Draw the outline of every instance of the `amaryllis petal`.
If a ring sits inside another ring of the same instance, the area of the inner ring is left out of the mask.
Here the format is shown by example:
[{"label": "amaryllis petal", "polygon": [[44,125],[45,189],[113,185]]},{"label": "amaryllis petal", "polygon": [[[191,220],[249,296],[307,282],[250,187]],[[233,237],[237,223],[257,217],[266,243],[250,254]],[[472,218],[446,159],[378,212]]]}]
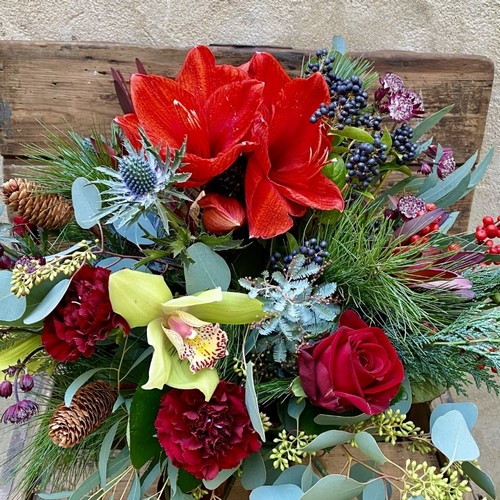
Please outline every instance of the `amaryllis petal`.
[{"label": "amaryllis petal", "polygon": [[244,70],[234,66],[228,65],[217,65],[213,54],[208,47],[200,45],[193,48],[188,53],[176,80],[181,86],[196,95],[200,102],[204,102],[215,90],[224,85],[237,81],[241,81],[248,78]]},{"label": "amaryllis petal", "polygon": [[116,116],[114,121],[118,124],[125,134],[127,138],[135,149],[139,150],[141,147],[141,139],[139,131],[139,123],[137,117],[134,112],[126,115]]},{"label": "amaryllis petal", "polygon": [[124,269],[110,274],[109,281],[109,292],[110,300],[113,310],[125,318],[131,328],[139,326],[144,326],[156,318],[161,317],[163,312],[161,304],[171,299],[172,295],[162,276],[145,273],[128,269]]}]

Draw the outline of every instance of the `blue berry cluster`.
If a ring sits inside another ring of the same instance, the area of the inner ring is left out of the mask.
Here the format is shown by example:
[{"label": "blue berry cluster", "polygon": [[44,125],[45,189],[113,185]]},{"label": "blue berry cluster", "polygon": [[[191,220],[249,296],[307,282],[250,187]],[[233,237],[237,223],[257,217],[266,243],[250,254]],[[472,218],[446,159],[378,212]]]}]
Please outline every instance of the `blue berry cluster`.
[{"label": "blue berry cluster", "polygon": [[387,161],[387,146],[382,144],[380,135],[375,134],[373,144],[364,142],[360,143],[354,143],[352,147],[352,151],[345,164],[347,172],[347,181],[353,188],[363,190],[368,188],[372,182],[380,173],[379,167]]},{"label": "blue berry cluster", "polygon": [[393,149],[402,155],[402,159],[398,159],[398,163],[405,164],[413,160],[416,156],[418,144],[412,142],[411,140],[413,136],[413,128],[409,127],[407,123],[403,123],[402,125],[391,132],[392,144]]},{"label": "blue berry cluster", "polygon": [[306,241],[297,249],[293,249],[290,254],[284,256],[279,252],[275,252],[271,257],[270,262],[272,270],[287,270],[294,257],[300,254],[304,255],[306,258],[306,262],[310,263],[313,262],[320,265],[324,263],[325,259],[329,256],[329,252],[327,250],[328,244],[325,240],[318,242],[317,238],[313,238]]},{"label": "blue berry cluster", "polygon": [[375,131],[380,131],[381,127],[380,125],[383,118],[382,116],[378,115],[375,116],[370,113],[365,113],[358,117],[354,123],[355,127],[363,127],[366,129],[372,129]]}]

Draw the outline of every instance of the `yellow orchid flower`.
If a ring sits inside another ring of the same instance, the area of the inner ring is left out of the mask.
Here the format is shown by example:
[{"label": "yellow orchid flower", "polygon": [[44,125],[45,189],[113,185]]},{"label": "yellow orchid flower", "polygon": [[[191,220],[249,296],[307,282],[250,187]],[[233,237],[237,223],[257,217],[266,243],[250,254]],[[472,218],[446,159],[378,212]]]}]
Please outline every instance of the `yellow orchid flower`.
[{"label": "yellow orchid flower", "polygon": [[231,292],[224,292],[217,288],[201,292],[193,295],[174,298],[162,276],[124,269],[110,275],[109,284],[110,300],[114,311],[124,317],[131,327],[147,326],[147,338],[154,351],[149,370],[149,378],[143,389],[161,389],[166,385],[176,388],[185,389],[196,388],[202,391],[208,401],[217,386],[219,378],[214,367],[218,359],[226,356],[227,335],[218,324],[247,324],[261,319],[264,315],[261,304],[258,300],[249,298],[246,294]]}]

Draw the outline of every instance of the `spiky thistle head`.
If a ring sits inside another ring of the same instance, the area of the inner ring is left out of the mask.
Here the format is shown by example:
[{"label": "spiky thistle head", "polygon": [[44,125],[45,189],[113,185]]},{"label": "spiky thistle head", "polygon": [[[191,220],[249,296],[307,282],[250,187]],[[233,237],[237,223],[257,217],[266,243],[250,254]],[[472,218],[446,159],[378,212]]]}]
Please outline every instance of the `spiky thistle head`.
[{"label": "spiky thistle head", "polygon": [[142,146],[140,150],[136,150],[129,142],[125,140],[126,155],[116,158],[118,171],[105,167],[99,167],[100,171],[108,175],[108,179],[96,181],[109,187],[103,192],[105,207],[102,213],[102,217],[110,216],[106,223],[117,223],[120,227],[136,220],[141,213],[158,206],[159,202],[171,203],[180,200],[189,200],[188,197],[174,187],[175,184],[185,182],[191,174],[177,172],[182,165],[182,159],[185,152],[185,144],[172,155],[171,151],[167,148],[164,161],[160,153],[160,147],[155,148],[141,130]]}]

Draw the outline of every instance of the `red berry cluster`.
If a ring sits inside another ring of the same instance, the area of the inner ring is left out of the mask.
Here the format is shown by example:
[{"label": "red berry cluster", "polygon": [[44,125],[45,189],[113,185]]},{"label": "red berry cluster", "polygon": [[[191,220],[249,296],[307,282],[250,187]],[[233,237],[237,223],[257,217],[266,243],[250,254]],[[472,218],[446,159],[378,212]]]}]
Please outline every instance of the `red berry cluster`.
[{"label": "red berry cluster", "polygon": [[[485,253],[494,254],[500,254],[500,244],[496,244],[493,240],[495,238],[500,238],[500,214],[495,222],[493,217],[489,216],[485,216],[482,220],[483,224],[477,227],[475,232],[475,236],[478,243],[483,244],[489,248]],[[500,260],[494,263],[496,264],[500,264]]]},{"label": "red berry cluster", "polygon": [[[410,244],[421,243],[426,243],[429,239],[429,234],[439,230],[439,223],[443,216],[439,216],[430,224],[421,229],[419,232],[411,236],[410,241],[409,239]],[[435,210],[438,207],[433,203],[427,203],[425,206],[425,210],[421,210],[421,211],[417,213],[417,217],[421,216],[428,212]]]}]

